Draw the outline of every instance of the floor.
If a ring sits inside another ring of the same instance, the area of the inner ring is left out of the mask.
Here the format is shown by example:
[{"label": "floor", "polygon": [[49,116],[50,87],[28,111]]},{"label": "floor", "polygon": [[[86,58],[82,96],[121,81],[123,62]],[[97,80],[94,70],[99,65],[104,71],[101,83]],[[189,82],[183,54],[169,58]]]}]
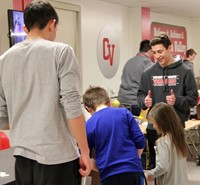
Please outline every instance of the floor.
[{"label": "floor", "polygon": [[200,185],[200,166],[196,166],[196,162],[192,161],[189,161],[187,162],[188,166],[187,164],[187,169],[189,181],[190,182],[189,185]]}]

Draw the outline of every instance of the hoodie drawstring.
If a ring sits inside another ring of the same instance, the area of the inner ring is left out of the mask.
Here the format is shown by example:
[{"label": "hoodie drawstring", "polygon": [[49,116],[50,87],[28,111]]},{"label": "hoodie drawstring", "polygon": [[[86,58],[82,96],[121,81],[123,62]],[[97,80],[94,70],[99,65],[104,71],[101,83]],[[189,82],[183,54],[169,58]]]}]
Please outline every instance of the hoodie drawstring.
[{"label": "hoodie drawstring", "polygon": [[[169,92],[168,79],[168,67],[164,67],[166,68],[163,68],[163,84],[164,82],[163,92]],[[165,72],[166,70],[166,74],[165,76]]]}]

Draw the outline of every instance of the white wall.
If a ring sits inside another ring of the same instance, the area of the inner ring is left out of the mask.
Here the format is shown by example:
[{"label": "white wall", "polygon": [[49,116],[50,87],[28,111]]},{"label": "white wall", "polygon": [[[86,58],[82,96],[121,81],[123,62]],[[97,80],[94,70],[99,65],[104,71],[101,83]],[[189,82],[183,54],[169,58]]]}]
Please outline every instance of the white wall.
[{"label": "white wall", "polygon": [[[101,2],[95,3],[91,1],[91,4],[85,5],[82,9],[82,13],[83,17],[82,22],[82,44],[83,68],[83,89],[88,88],[89,85],[98,85],[102,86],[107,89],[109,86],[115,91],[117,96],[120,80],[123,64],[128,58],[132,56],[133,50],[131,47],[133,42],[134,42],[133,38],[133,34],[132,30],[133,22],[131,18],[131,9],[125,7],[117,6],[112,4]],[[117,33],[119,37],[120,49],[120,62],[118,70],[114,77],[110,79],[105,78],[102,74],[99,68],[97,60],[97,40],[101,30],[105,25],[111,25],[115,28]]]},{"label": "white wall", "polygon": [[187,48],[193,48],[197,53],[197,55],[193,63],[194,63],[194,68],[195,76],[200,76],[200,38],[199,40],[200,36],[200,21],[194,21],[192,22],[191,33],[191,38],[192,44],[187,46],[189,47]]},{"label": "white wall", "polygon": [[9,47],[9,40],[7,36],[8,32],[8,28],[7,9],[12,9],[13,7],[12,0],[0,0],[0,54],[6,51]]},{"label": "white wall", "polygon": [[[121,80],[121,75],[123,67],[127,60],[138,52],[139,44],[141,40],[141,8],[132,8],[96,0],[57,0],[60,2],[70,3],[81,7],[80,20],[81,35],[80,39],[81,47],[81,62],[83,78],[83,92],[90,85],[98,85],[103,86],[106,90],[110,86],[115,92],[114,96],[117,95],[119,87]],[[113,78],[109,79],[105,78],[100,71],[97,60],[97,52],[96,52],[98,36],[99,36],[101,29],[106,25],[110,25],[114,27],[119,37],[120,49],[120,62],[118,70],[116,74]],[[194,48],[200,56],[200,46],[197,38],[199,34],[198,32],[200,25],[195,22],[187,21],[183,19],[173,17],[159,14],[151,12],[151,22],[157,22],[176,25],[185,27],[187,31],[187,39],[188,47]],[[5,11],[5,15],[0,19],[3,19],[5,27],[7,28],[7,18],[4,16],[7,15],[6,9],[11,6],[11,0],[7,0],[5,1],[0,1],[0,15]],[[8,46],[8,40],[4,38],[7,31],[3,30],[1,25],[0,28],[0,41],[1,45],[0,52],[4,51]],[[198,55],[195,61],[195,72],[199,74]]]}]

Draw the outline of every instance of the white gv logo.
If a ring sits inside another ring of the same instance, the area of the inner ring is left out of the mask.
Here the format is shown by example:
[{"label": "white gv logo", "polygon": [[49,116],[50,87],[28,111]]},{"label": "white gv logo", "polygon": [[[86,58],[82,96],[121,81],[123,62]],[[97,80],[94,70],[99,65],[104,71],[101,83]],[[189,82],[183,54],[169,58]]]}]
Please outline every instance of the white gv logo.
[{"label": "white gv logo", "polygon": [[116,74],[119,64],[120,56],[119,42],[118,39],[116,32],[111,26],[105,26],[101,31],[98,39],[97,48],[97,54],[98,64],[100,69],[102,73],[105,77],[110,79],[111,78]]}]

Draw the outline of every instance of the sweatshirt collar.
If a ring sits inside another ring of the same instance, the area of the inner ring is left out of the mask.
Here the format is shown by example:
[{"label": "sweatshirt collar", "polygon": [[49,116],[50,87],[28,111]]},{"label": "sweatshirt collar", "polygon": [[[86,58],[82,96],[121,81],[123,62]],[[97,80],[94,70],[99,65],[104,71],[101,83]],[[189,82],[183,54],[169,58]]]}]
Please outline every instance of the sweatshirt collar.
[{"label": "sweatshirt collar", "polygon": [[148,58],[150,57],[144,52],[140,52],[136,54],[138,55],[136,56],[142,56]]}]

